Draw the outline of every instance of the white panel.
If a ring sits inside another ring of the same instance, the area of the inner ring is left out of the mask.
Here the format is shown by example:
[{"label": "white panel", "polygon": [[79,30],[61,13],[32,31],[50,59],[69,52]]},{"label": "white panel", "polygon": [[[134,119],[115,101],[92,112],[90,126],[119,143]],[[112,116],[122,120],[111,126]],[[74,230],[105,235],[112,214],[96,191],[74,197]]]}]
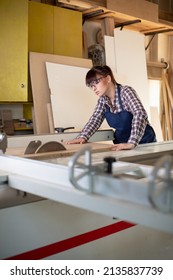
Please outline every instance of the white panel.
[{"label": "white panel", "polygon": [[111,69],[117,82],[123,84],[124,82],[124,81],[122,73],[121,74],[117,73],[117,71],[116,58],[114,37],[110,36],[104,36],[105,48],[106,65],[108,65]]},{"label": "white panel", "polygon": [[149,104],[149,90],[147,73],[146,60],[144,40],[144,35],[134,31],[115,29],[114,32],[115,54],[116,67],[119,79],[121,83],[132,86],[136,91],[140,98],[149,116],[150,115]]},{"label": "white panel", "polygon": [[115,50],[114,37],[108,36],[104,36],[105,47],[105,51],[106,63],[112,70],[115,74],[117,72],[116,68],[115,57]]},{"label": "white panel", "polygon": [[[49,87],[51,92],[51,100],[54,122],[55,127],[63,127],[74,126],[76,130],[81,130],[93,112],[94,109],[97,102],[97,97],[85,84],[85,76],[89,69],[87,68],[78,67],[46,62],[46,66],[48,78]],[[108,125],[106,123],[100,128],[108,128]]]}]

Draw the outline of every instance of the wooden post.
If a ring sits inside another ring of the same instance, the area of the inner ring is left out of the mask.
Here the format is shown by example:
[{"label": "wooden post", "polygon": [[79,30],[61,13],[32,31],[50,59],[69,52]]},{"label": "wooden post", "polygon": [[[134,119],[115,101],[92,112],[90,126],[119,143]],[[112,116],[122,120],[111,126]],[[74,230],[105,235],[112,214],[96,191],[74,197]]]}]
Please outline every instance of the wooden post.
[{"label": "wooden post", "polygon": [[172,139],[172,135],[170,121],[170,116],[168,102],[168,97],[166,89],[165,79],[164,78],[164,73],[163,76],[163,99],[165,110],[165,117],[167,130],[168,140],[171,140]]}]

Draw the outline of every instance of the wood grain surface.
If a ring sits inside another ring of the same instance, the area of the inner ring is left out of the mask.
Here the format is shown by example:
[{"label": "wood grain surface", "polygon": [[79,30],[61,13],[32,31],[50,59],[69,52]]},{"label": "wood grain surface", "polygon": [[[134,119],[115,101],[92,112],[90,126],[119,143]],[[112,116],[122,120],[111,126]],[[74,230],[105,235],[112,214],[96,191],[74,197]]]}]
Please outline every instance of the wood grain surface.
[{"label": "wood grain surface", "polygon": [[112,144],[93,143],[87,143],[85,144],[72,144],[70,145],[64,144],[66,150],[57,151],[40,153],[28,154],[24,154],[26,147],[10,148],[9,147],[6,151],[6,155],[10,155],[28,158],[32,159],[36,159],[38,160],[56,158],[63,157],[67,157],[73,155],[73,154],[86,146],[92,147],[91,148],[92,152],[101,152],[110,151],[111,149]]}]

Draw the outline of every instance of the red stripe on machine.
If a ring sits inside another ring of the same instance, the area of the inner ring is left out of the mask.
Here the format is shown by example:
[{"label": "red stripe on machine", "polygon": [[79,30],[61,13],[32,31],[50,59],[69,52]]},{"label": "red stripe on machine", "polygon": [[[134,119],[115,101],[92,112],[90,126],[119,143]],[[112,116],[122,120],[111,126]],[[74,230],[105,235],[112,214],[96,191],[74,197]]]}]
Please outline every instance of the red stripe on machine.
[{"label": "red stripe on machine", "polygon": [[110,225],[91,231],[63,240],[60,241],[43,247],[39,248],[14,256],[5,259],[8,260],[37,260],[45,258],[50,256],[73,248],[90,242],[104,237],[124,230],[129,228],[135,226],[135,224],[123,221],[118,222]]}]

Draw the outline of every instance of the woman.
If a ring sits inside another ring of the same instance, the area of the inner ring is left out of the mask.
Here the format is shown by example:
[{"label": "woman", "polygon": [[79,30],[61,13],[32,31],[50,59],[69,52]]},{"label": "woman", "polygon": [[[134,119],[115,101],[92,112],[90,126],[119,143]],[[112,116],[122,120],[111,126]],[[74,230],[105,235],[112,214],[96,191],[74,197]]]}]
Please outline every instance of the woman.
[{"label": "woman", "polygon": [[156,138],[155,133],[153,129],[149,123],[147,114],[142,104],[135,91],[132,87],[128,86],[124,86],[116,82],[111,69],[107,65],[103,66],[96,66],[90,69],[86,75],[86,84],[99,98],[97,104],[93,113],[89,120],[80,133],[76,139],[66,142],[69,144],[81,144],[86,143],[89,139],[98,129],[106,117],[109,126],[115,129],[114,136],[114,145],[112,146],[112,150],[117,150],[132,149],[139,144],[154,142],[156,142]]}]

